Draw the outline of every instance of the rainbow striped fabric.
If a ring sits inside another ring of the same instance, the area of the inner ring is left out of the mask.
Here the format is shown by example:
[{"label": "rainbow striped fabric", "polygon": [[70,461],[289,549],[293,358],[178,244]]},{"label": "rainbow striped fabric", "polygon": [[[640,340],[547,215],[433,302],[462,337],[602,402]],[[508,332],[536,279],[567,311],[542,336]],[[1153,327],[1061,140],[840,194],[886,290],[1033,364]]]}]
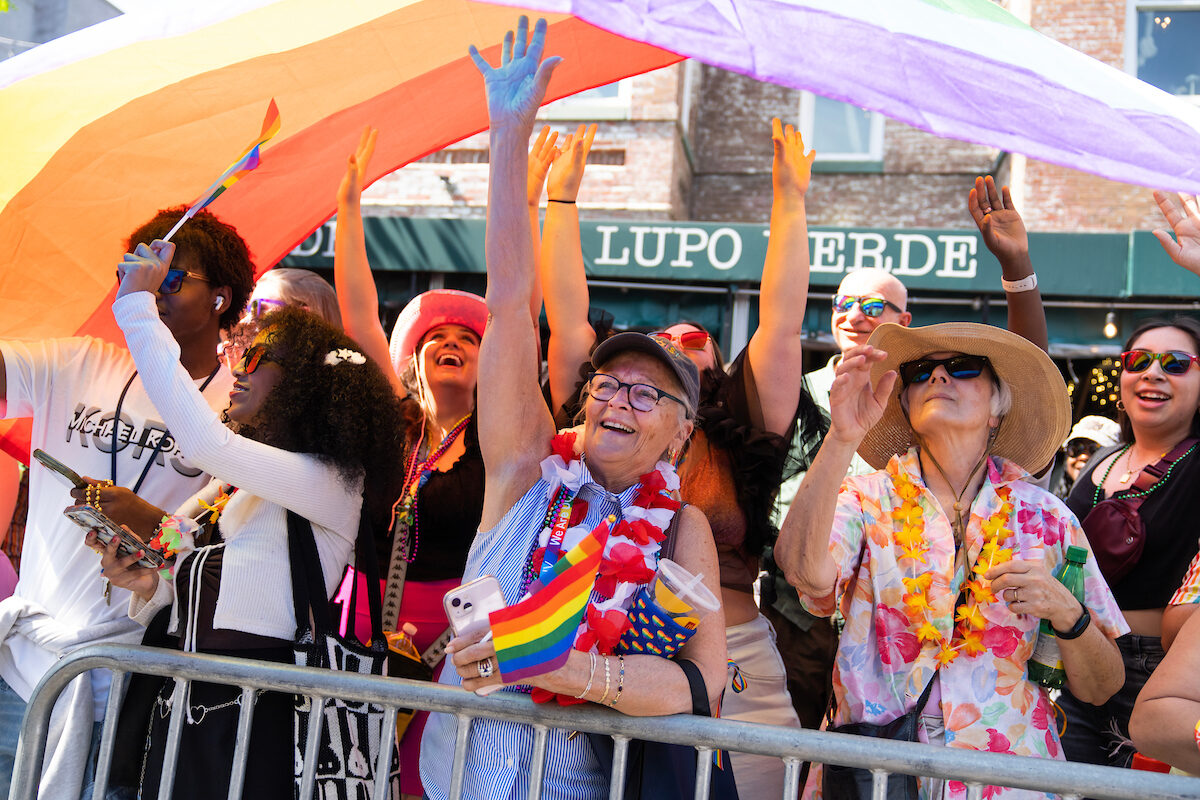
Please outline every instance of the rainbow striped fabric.
[{"label": "rainbow striped fabric", "polygon": [[210,189],[189,209],[188,217],[212,202],[242,177],[257,167],[260,162],[260,147],[278,133],[281,127],[280,113],[273,97],[265,116],[259,138],[248,147],[230,167],[226,169]]},{"label": "rainbow striped fabric", "polygon": [[489,615],[500,673],[506,683],[519,683],[531,677],[553,671],[566,662],[588,602],[609,533],[609,524],[603,522],[531,585],[526,599]]}]

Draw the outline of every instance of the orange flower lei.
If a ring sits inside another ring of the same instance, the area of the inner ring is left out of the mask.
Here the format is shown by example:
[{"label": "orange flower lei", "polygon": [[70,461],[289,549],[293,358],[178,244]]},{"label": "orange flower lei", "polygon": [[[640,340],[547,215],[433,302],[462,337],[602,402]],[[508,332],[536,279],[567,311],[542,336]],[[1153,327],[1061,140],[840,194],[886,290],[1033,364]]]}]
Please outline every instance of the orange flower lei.
[{"label": "orange flower lei", "polygon": [[[981,609],[983,604],[993,602],[997,599],[983,575],[994,566],[1013,559],[1012,548],[1002,548],[1000,544],[1014,534],[1009,526],[1013,509],[1008,486],[996,490],[1003,503],[982,525],[985,542],[972,569],[973,578],[963,582],[967,601],[956,609],[953,638],[958,644],[949,643],[930,619],[931,608],[927,592],[932,582],[933,574],[927,571],[914,578],[902,577],[906,591],[902,598],[908,618],[918,624],[916,635],[920,643],[933,642],[938,646],[937,661],[942,666],[949,664],[964,650],[971,657],[987,651],[983,641],[983,632],[986,622]],[[895,540],[902,549],[901,558],[927,563],[925,557],[929,547],[924,537],[925,523],[919,501],[920,489],[905,472],[898,472],[892,476],[893,487],[903,502],[899,508],[892,511],[891,516],[896,527]]]}]

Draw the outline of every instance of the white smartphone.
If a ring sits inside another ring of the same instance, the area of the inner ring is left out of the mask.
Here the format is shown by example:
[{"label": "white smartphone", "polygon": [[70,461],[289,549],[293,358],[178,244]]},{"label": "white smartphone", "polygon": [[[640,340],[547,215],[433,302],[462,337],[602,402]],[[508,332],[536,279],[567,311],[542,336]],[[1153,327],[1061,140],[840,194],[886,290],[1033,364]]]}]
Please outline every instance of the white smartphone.
[{"label": "white smartphone", "polygon": [[141,567],[160,569],[167,563],[160,553],[152,549],[122,528],[114,521],[91,506],[82,504],[69,507],[64,510],[64,515],[85,530],[95,530],[99,539],[107,546],[114,538],[119,541],[118,556],[132,555],[140,550],[144,554],[137,563]]},{"label": "white smartphone", "polygon": [[[443,599],[444,609],[450,624],[456,636],[475,634],[484,630],[488,631],[484,639],[491,637],[488,615],[492,612],[505,607],[506,603],[497,580],[494,576],[485,575],[447,592]],[[481,696],[489,694],[502,688],[502,684],[495,684],[476,690],[476,694]]]}]

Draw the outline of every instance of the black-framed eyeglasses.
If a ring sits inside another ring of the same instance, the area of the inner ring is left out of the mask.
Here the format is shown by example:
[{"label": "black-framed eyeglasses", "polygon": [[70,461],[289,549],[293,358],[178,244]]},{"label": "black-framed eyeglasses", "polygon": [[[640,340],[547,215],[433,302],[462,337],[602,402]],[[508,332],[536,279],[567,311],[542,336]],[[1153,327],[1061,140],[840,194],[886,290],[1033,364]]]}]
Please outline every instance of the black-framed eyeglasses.
[{"label": "black-framed eyeglasses", "polygon": [[1174,350],[1161,353],[1157,353],[1144,350],[1132,350],[1121,353],[1121,363],[1124,370],[1131,373],[1138,373],[1146,371],[1154,361],[1158,361],[1163,372],[1174,375],[1182,375],[1187,373],[1193,362],[1200,361],[1200,357],[1181,351]]},{"label": "black-framed eyeglasses", "polygon": [[855,296],[839,294],[833,297],[833,309],[841,314],[850,311],[856,303],[864,315],[873,318],[879,317],[887,307],[898,313],[904,313],[902,309],[880,296]]},{"label": "black-framed eyeglasses", "polygon": [[902,363],[899,368],[900,377],[904,386],[923,383],[929,379],[938,366],[942,366],[950,377],[961,380],[972,379],[980,376],[985,368],[990,368],[990,362],[986,357],[970,355],[957,355],[945,359],[925,358]]},{"label": "black-framed eyeglasses", "polygon": [[609,401],[623,388],[627,388],[630,405],[636,410],[647,412],[652,411],[663,397],[668,398],[687,408],[684,401],[668,392],[651,385],[642,383],[626,383],[618,380],[613,376],[602,373],[593,373],[589,379],[588,392],[593,399],[603,402]]},{"label": "black-framed eyeglasses", "polygon": [[177,293],[181,290],[185,277],[189,277],[209,283],[212,282],[204,275],[181,269],[169,269],[159,288],[159,294],[172,294]]},{"label": "black-framed eyeglasses", "polygon": [[271,362],[278,363],[276,359],[271,356],[267,349],[266,345],[260,343],[252,345],[246,349],[238,365],[241,372],[245,375],[253,374],[263,362]]}]

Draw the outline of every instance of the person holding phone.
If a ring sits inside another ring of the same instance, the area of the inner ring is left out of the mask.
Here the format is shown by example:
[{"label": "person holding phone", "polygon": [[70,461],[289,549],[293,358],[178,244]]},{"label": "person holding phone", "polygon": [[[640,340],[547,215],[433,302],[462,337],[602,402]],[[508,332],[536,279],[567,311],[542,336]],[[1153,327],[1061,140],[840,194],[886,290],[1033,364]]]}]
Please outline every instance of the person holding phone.
[{"label": "person holding phone", "polygon": [[[667,338],[628,333],[611,338],[594,353],[595,374],[589,382],[582,435],[558,435],[540,391],[536,331],[528,310],[536,273],[526,198],[527,150],[536,111],[558,58],[541,61],[547,24],[541,19],[531,35],[523,16],[500,67],[493,70],[472,47],[472,55],[485,79],[491,123],[490,191],[486,240],[488,329],[480,351],[480,444],[487,471],[481,527],[469,553],[464,582],[489,574],[496,578],[509,606],[519,601],[539,568],[590,536],[600,536],[609,516],[618,530],[656,528],[674,548],[674,558],[719,596],[717,560],[710,529],[701,511],[669,501],[661,492],[679,485],[667,455],[681,448],[692,430],[700,385],[695,365]],[[597,614],[614,623],[627,616],[631,590],[653,578],[661,545],[657,534],[633,541],[612,533],[613,553],[627,543],[628,564],[604,564],[600,570],[615,577],[611,586],[592,588],[584,624],[563,667],[527,679],[526,685],[503,685],[502,692],[530,691],[538,701],[603,703],[629,715],[685,713],[693,708],[688,668],[694,667],[711,706],[716,706],[726,679],[724,619],[720,608],[701,619],[695,634],[673,659],[644,655],[612,656],[612,632],[597,622]],[[496,720],[474,719],[466,756],[464,797],[518,797],[527,794],[534,732],[527,726]],[[542,798],[607,798],[609,777],[600,767],[587,739],[556,730],[550,732]],[[503,684],[493,642],[478,633],[450,641],[452,669],[444,669],[439,682],[473,691]],[[437,800],[447,797],[458,722],[453,715],[432,714],[422,739],[421,778],[427,797]],[[560,493],[542,469],[556,464],[566,472]],[[550,504],[561,505],[563,525],[543,526]]]},{"label": "person holding phone", "polygon": [[[32,447],[41,448],[90,480],[95,503],[104,513],[125,515],[131,509],[146,511],[138,496],[152,506],[175,508],[207,483],[208,475],[186,457],[147,393],[147,382],[123,347],[88,337],[34,341],[0,341],[0,395],[3,417],[32,417]],[[69,482],[34,460],[29,471],[29,511],[20,576],[13,595],[0,603],[0,797],[7,796],[25,702],[43,675],[64,654],[94,642],[139,642],[143,632],[126,614],[130,592],[113,588],[101,577],[97,556],[85,547],[79,528],[61,513],[72,501]],[[221,331],[237,321],[253,285],[253,267],[247,247],[235,229],[203,210],[176,233],[177,255],[173,266],[151,290],[156,312],[176,354],[176,365],[209,408],[224,408],[234,379],[216,356]],[[55,714],[66,723],[61,739],[49,741],[40,796],[73,800],[90,779],[110,682],[108,670],[82,675],[60,699]],[[186,208],[164,209],[130,235],[125,248],[165,235]]]},{"label": "person holding phone", "polygon": [[[291,663],[296,628],[288,554],[288,510],[310,521],[329,597],[349,561],[363,513],[386,512],[402,425],[398,403],[381,369],[363,356],[350,338],[310,312],[289,306],[261,318],[259,333],[234,370],[234,384],[223,416],[210,409],[177,364],[169,333],[155,313],[152,291],[172,263],[174,247],[157,240],[126,255],[114,313],[155,404],[193,462],[214,479],[164,523],[190,529],[199,548],[177,556],[173,581],[136,565],[138,555],[118,556],[115,541],[104,548],[92,534],[87,541],[103,553],[102,566],[112,582],[133,592],[127,613],[145,625],[162,609],[170,608],[170,631],[179,635],[179,649]],[[236,687],[196,683],[190,689],[182,743],[173,792],[174,798],[208,798],[227,791],[238,715]],[[291,798],[293,791],[292,696],[266,692],[256,703],[244,794],[258,798]],[[155,796],[165,745],[173,682],[164,681],[151,718],[139,793],[144,798]],[[203,517],[207,525],[201,530],[188,520]]]}]

